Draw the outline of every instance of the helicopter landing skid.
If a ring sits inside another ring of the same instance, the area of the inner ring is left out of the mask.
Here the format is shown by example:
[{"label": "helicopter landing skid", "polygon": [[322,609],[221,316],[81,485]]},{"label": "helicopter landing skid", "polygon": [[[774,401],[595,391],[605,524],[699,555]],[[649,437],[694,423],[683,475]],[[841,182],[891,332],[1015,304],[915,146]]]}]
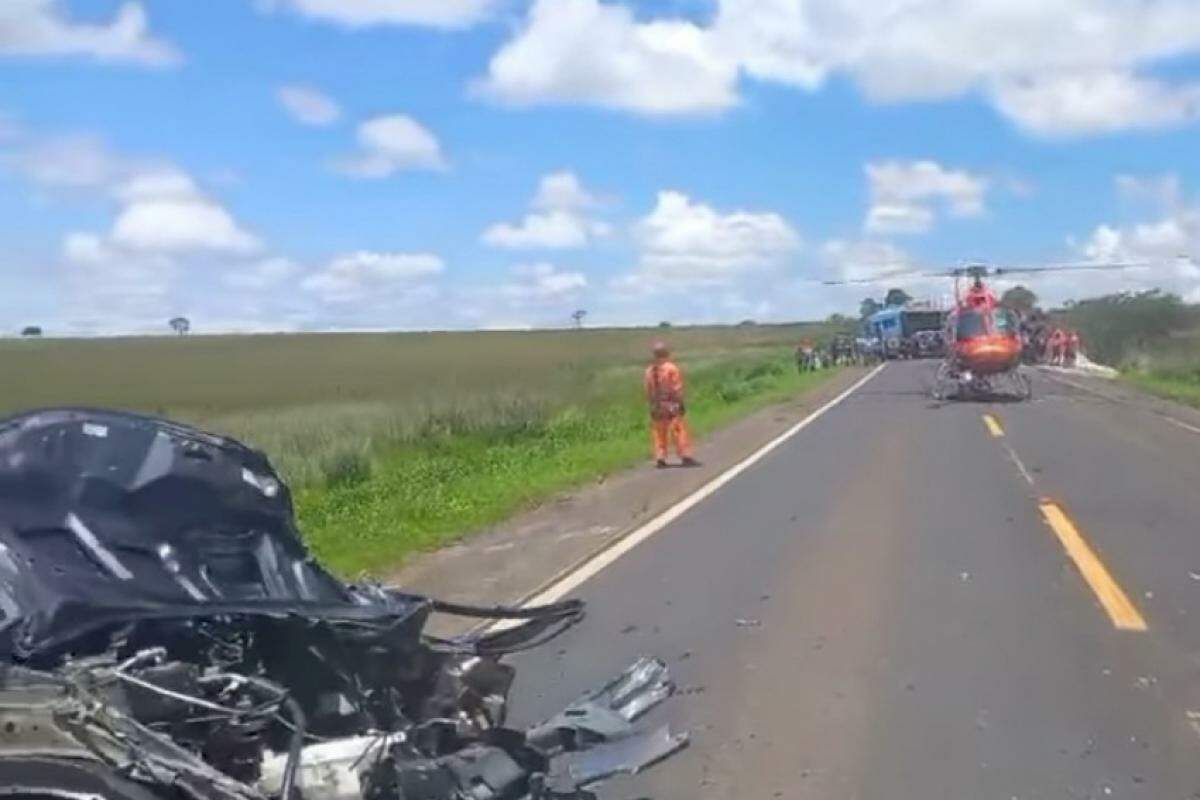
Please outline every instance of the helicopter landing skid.
[{"label": "helicopter landing skid", "polygon": [[940,402],[953,398],[957,400],[984,399],[995,399],[1001,396],[1019,400],[1028,400],[1032,398],[1032,382],[1028,374],[1019,366],[1000,374],[989,376],[979,376],[965,370],[959,370],[951,361],[944,361],[938,366],[933,389],[933,398]]}]

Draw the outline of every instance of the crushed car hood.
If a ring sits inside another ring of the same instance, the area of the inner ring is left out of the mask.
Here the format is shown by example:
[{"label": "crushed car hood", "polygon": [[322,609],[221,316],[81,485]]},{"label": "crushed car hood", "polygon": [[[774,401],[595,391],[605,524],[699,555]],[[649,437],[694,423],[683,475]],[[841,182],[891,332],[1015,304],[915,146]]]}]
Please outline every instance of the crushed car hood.
[{"label": "crushed car hood", "polygon": [[389,591],[365,592],[337,581],[310,556],[297,533],[290,492],[262,454],[230,439],[161,420],[121,412],[55,408],[0,420],[0,651],[11,658],[24,659],[50,652],[76,639],[129,621],[234,614],[297,615],[312,619],[378,620],[383,618],[420,628],[431,607],[427,599]]},{"label": "crushed car hood", "polygon": [[[289,491],[262,454],[233,440],[135,413],[52,408],[0,420],[0,652],[0,705],[5,723],[0,742],[0,784],[21,796],[112,797],[116,800],[491,800],[595,800],[591,787],[611,774],[636,772],[687,746],[687,733],[637,728],[633,722],[673,694],[666,664],[646,657],[550,719],[525,731],[506,727],[507,700],[516,670],[502,656],[546,641],[583,617],[578,599],[529,608],[477,608],[416,596],[373,584],[345,585],[312,558],[298,534]],[[426,620],[434,612],[512,623],[446,640],[425,633]]]}]

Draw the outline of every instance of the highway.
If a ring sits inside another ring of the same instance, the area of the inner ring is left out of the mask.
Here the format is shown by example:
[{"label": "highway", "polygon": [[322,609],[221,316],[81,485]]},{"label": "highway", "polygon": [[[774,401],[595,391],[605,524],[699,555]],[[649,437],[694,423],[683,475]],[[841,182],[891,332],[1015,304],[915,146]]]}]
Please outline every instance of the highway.
[{"label": "highway", "polygon": [[606,786],[604,797],[919,800],[1074,798],[1200,798],[1200,434],[1133,407],[1110,403],[1038,376],[1032,403],[933,402],[928,394],[935,362],[895,362],[732,481],[582,584],[574,593],[589,602],[588,619],[552,645],[520,657],[514,705],[531,719],[548,714],[645,653],[668,661],[681,691],[653,717],[692,731],[691,748],[647,772]]}]

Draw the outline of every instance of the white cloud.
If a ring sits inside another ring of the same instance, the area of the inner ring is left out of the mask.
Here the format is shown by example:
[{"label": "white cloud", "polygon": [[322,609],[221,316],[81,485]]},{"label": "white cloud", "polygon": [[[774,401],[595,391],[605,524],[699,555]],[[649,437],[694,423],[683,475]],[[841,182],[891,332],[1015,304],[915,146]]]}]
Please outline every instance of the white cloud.
[{"label": "white cloud", "polygon": [[1125,225],[1104,224],[1097,226],[1087,240],[1077,248],[1087,259],[1099,262],[1155,262],[1169,264],[1182,257],[1200,260],[1200,205],[1190,204],[1185,197],[1181,181],[1176,174],[1152,177],[1117,175],[1113,182],[1119,195],[1136,199],[1147,198],[1160,217],[1152,221]]},{"label": "white cloud", "polygon": [[302,288],[314,294],[325,302],[339,304],[393,296],[413,291],[428,279],[444,271],[444,263],[440,257],[425,253],[386,253],[360,251],[335,258],[325,267],[301,281]]},{"label": "white cloud", "polygon": [[178,287],[182,275],[204,269],[198,259],[218,254],[236,258],[259,249],[258,241],[239,226],[226,209],[202,193],[190,176],[173,167],[160,167],[134,173],[105,188],[120,205],[110,232],[106,236],[90,232],[72,232],[63,238],[62,253],[67,291],[66,306],[74,329],[86,333],[141,332],[160,330],[167,315],[174,314],[171,291]]},{"label": "white cloud", "polygon": [[718,55],[704,29],[688,21],[672,20],[639,23],[627,7],[590,0],[535,0],[520,31],[491,59],[486,77],[475,85],[479,94],[505,104],[584,103],[650,114],[709,112],[727,109],[736,103],[737,64]]},{"label": "white cloud", "polygon": [[494,247],[514,249],[565,249],[582,247],[595,237],[606,235],[610,229],[605,223],[588,220],[568,211],[555,210],[544,213],[526,215],[518,224],[498,223],[486,229],[481,238],[484,243]]},{"label": "white cloud", "polygon": [[87,333],[142,332],[163,329],[170,310],[170,291],[179,274],[178,264],[172,257],[159,254],[126,251],[105,238],[91,233],[75,232],[64,237],[62,249],[65,282],[64,311],[72,329]]},{"label": "white cloud", "polygon": [[683,19],[636,20],[629,9],[595,0],[538,0],[513,38],[497,52],[479,86],[485,95],[513,104],[560,102],[593,104],[645,113],[698,113],[720,111],[738,103],[738,75],[815,91],[836,75],[851,79],[875,102],[944,100],[975,92],[1023,129],[1044,136],[1070,136],[1182,124],[1196,119],[1199,85],[1158,79],[1147,73],[1159,62],[1200,53],[1200,5],[1192,0],[970,0],[718,0],[715,18],[702,26]]},{"label": "white cloud", "polygon": [[572,298],[589,285],[585,275],[579,272],[563,272],[548,262],[516,266],[512,272],[515,279],[500,286],[500,294],[507,299],[522,302],[561,302]]},{"label": "white cloud", "polygon": [[337,166],[343,173],[354,177],[371,179],[384,178],[402,170],[444,170],[448,166],[437,138],[419,123],[406,115],[394,114],[374,118],[361,123],[357,130],[358,152],[340,161]]},{"label": "white cloud", "polygon": [[584,187],[576,175],[568,171],[558,171],[544,176],[540,179],[537,191],[531,205],[536,210],[554,210],[577,211],[589,209],[600,205],[600,200]]},{"label": "white cloud", "polygon": [[1200,204],[1186,199],[1177,177],[1140,178],[1126,175],[1117,177],[1115,183],[1118,194],[1139,193],[1150,198],[1158,217],[1125,225],[1103,224],[1096,226],[1085,240],[1074,244],[1076,252],[1087,262],[1146,264],[1150,266],[1123,270],[1083,273],[1049,274],[1032,287],[1049,303],[1122,291],[1159,288],[1176,293],[1193,301],[1200,301]]},{"label": "white cloud", "polygon": [[85,334],[160,331],[169,315],[179,313],[172,295],[186,285],[194,292],[212,278],[209,268],[215,256],[232,263],[260,249],[260,244],[219,201],[208,195],[189,174],[165,161],[127,156],[113,151],[100,139],[90,136],[58,136],[35,141],[28,132],[21,132],[17,147],[5,159],[4,164],[40,190],[86,191],[112,204],[112,223],[106,232],[73,230],[62,238],[60,263],[51,265],[46,280],[54,283],[57,297],[56,308],[63,329]]},{"label": "white cloud", "polygon": [[836,73],[850,76],[876,101],[942,100],[978,90],[1019,125],[1040,134],[1069,135],[1172,124],[1183,120],[1192,90],[1159,83],[1138,76],[1139,67],[1200,49],[1200,6],[1189,0],[1062,0],[1052,3],[1029,0],[975,0],[959,3],[928,0],[722,0],[713,34],[740,56],[748,75],[814,89]]},{"label": "white cloud", "polygon": [[635,225],[634,234],[641,250],[638,268],[634,273],[616,279],[611,285],[617,292],[628,293],[695,287],[726,286],[778,266],[800,247],[800,237],[788,222],[777,213],[740,211],[722,213],[677,191],[663,191],[658,194],[655,208]]},{"label": "white cloud", "polygon": [[195,198],[200,192],[193,178],[189,175],[175,168],[165,167],[147,171],[134,173],[129,178],[113,188],[113,195],[126,203],[134,203],[142,201],[167,200],[185,201]]},{"label": "white cloud", "polygon": [[53,189],[104,189],[128,171],[129,164],[110,150],[99,137],[87,135],[50,137],[29,145],[6,157],[5,162],[28,180],[42,187]]},{"label": "white cloud", "polygon": [[310,18],[354,28],[383,25],[414,25],[449,29],[466,27],[485,18],[496,4],[496,0],[268,0],[264,5],[269,8],[284,7]]},{"label": "white cloud", "polygon": [[519,223],[498,223],[488,227],[480,239],[489,246],[512,249],[566,249],[583,247],[596,238],[607,236],[611,231],[609,224],[587,217],[584,211],[599,205],[599,200],[587,190],[572,172],[560,171],[543,176],[531,205],[535,212],[527,214]]},{"label": "white cloud", "polygon": [[1095,262],[1140,262],[1144,261],[1171,264],[1181,255],[1200,259],[1200,208],[1177,209],[1169,216],[1155,221],[1123,226],[1104,224],[1098,226],[1081,248],[1083,255]]},{"label": "white cloud", "polygon": [[1155,176],[1144,176],[1121,174],[1114,179],[1119,198],[1128,201],[1148,201],[1157,208],[1164,209],[1176,207],[1182,202],[1183,194],[1182,182],[1177,174],[1170,174]]},{"label": "white cloud", "polygon": [[915,298],[945,304],[952,303],[953,284],[949,278],[925,276],[911,273],[925,271],[910,253],[890,242],[872,239],[858,240],[833,239],[824,243],[820,249],[820,274],[824,280],[849,282],[843,286],[821,287],[817,294],[827,299],[826,312],[854,313],[863,297],[872,297],[881,301],[890,288],[901,288]]},{"label": "white cloud", "polygon": [[965,171],[947,169],[934,161],[892,161],[873,163],[866,166],[871,202],[864,226],[870,233],[921,233],[929,231],[935,222],[938,210],[943,209],[952,216],[961,217],[979,216],[983,213],[988,181]]},{"label": "white cloud", "polygon": [[172,253],[203,251],[242,254],[256,251],[259,246],[257,239],[243,228],[221,204],[204,193],[190,175],[171,165],[116,154],[96,136],[78,135],[47,138],[19,150],[5,160],[19,173],[37,186],[54,190],[84,190],[103,193],[120,203],[107,245],[130,251]]},{"label": "white cloud", "polygon": [[836,239],[825,242],[821,248],[821,256],[825,266],[825,274],[832,280],[860,281],[883,280],[889,275],[914,269],[912,259],[904,250],[888,242],[873,240],[844,240]]},{"label": "white cloud", "polygon": [[59,0],[4,0],[0,5],[0,56],[87,56],[99,61],[136,63],[151,66],[169,66],[179,62],[181,58],[174,45],[150,34],[146,13],[140,2],[124,2],[108,22],[88,23],[69,19],[64,3]]},{"label": "white cloud", "polygon": [[296,85],[284,85],[277,90],[278,100],[291,117],[301,124],[318,127],[328,126],[338,121],[342,113],[338,104],[326,94],[310,86]]},{"label": "white cloud", "polygon": [[1175,85],[1118,71],[1096,71],[1074,74],[1021,78],[1000,82],[993,93],[997,107],[1021,127],[1032,134],[1049,137],[1064,137],[1084,134],[1170,127],[1190,122],[1200,117],[1200,83]]},{"label": "white cloud", "polygon": [[287,258],[277,257],[270,257],[257,262],[240,266],[227,272],[222,279],[225,284],[236,289],[253,290],[261,290],[280,286],[298,273],[299,266]]},{"label": "white cloud", "polygon": [[261,248],[257,238],[242,228],[225,208],[199,191],[191,177],[177,170],[163,170],[136,176],[116,189],[116,195],[126,203],[115,220],[111,235],[113,244],[134,251],[172,253],[207,251],[241,254],[251,253]]}]

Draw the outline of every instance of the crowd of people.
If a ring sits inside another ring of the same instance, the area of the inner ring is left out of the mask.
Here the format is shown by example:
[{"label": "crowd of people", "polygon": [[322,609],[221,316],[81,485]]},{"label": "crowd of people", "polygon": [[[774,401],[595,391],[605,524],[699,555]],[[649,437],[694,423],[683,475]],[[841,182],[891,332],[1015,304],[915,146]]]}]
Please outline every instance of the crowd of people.
[{"label": "crowd of people", "polygon": [[1031,364],[1039,363],[1065,367],[1074,367],[1083,351],[1079,331],[1052,324],[1047,319],[1027,318],[1021,325],[1022,339],[1024,343],[1024,361]]},{"label": "crowd of people", "polygon": [[[945,335],[939,331],[922,331],[908,339],[902,340],[892,352],[883,352],[884,344],[879,341],[863,342],[848,336],[835,336],[830,341],[818,344],[805,339],[795,348],[795,360],[798,372],[813,371],[832,366],[864,365],[877,362],[885,358],[926,358],[944,355],[946,347]],[[1051,323],[1046,317],[1030,316],[1022,321],[1020,333],[1024,351],[1023,357],[1026,364],[1045,364],[1064,367],[1074,367],[1083,351],[1079,331]]]},{"label": "crowd of people", "polygon": [[807,339],[802,341],[795,349],[795,359],[798,372],[814,371],[833,366],[861,365],[867,363],[871,357],[854,338],[839,334],[824,344],[818,345]]}]

